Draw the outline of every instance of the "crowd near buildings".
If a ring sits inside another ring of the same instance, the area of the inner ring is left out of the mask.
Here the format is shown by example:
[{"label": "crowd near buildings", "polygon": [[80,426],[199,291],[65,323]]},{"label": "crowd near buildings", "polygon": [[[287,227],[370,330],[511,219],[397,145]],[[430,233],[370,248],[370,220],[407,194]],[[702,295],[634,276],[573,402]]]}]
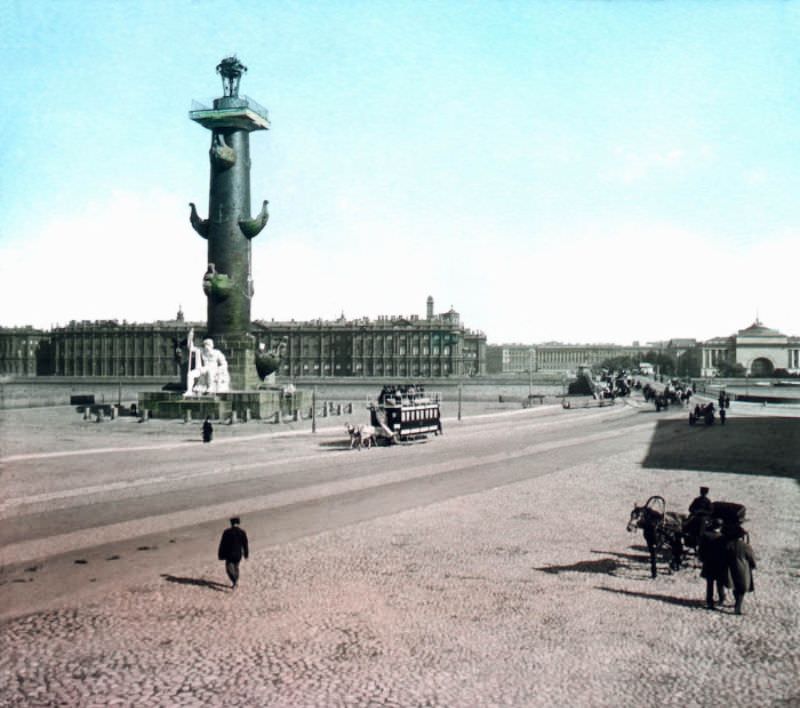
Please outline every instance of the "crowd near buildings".
[{"label": "crowd near buildings", "polygon": [[[654,354],[671,356],[688,375],[707,377],[736,373],[749,376],[800,375],[800,336],[789,336],[755,321],[752,325],[726,337],[717,337],[704,341],[681,339],[627,345],[546,343],[534,344],[488,344],[484,332],[466,328],[454,308],[435,314],[433,297],[429,297],[424,318],[418,315],[347,319],[343,314],[336,320],[286,321],[254,320],[251,333],[260,346],[281,351],[279,376],[291,379],[343,377],[374,377],[388,379],[415,379],[532,374],[540,372],[574,372],[583,367],[597,367],[610,360],[629,359],[647,370]],[[186,321],[180,309],[174,319],[145,323],[118,321],[76,321],[47,330],[26,327],[0,327],[0,375],[22,377],[170,378],[178,375],[178,352],[192,329],[197,340],[204,336],[205,323]]]}]

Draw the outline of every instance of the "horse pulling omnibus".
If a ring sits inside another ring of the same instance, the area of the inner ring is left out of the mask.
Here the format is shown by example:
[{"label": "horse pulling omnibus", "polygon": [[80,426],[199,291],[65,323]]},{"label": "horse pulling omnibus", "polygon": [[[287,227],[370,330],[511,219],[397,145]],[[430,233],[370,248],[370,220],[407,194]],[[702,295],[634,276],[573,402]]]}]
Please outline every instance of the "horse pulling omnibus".
[{"label": "horse pulling omnibus", "polygon": [[431,433],[438,435],[443,434],[440,413],[441,394],[437,393],[426,393],[422,385],[384,385],[377,399],[368,398],[367,406],[370,411],[370,420],[377,436],[389,443],[424,437]]}]

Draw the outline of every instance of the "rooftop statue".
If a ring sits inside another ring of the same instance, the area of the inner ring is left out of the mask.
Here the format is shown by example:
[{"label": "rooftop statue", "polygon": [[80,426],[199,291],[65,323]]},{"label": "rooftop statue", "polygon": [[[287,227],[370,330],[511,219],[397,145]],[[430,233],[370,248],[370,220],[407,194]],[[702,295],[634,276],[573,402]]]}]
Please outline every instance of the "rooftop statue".
[{"label": "rooftop statue", "polygon": [[235,97],[238,96],[239,83],[243,73],[247,72],[247,67],[240,62],[235,55],[224,58],[216,68],[217,73],[222,77],[224,93],[225,96]]}]

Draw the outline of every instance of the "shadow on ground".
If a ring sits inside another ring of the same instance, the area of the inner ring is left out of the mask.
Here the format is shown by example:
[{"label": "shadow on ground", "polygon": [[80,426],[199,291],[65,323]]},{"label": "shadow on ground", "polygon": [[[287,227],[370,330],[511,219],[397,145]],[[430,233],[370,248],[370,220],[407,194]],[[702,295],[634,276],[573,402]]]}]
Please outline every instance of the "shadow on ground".
[{"label": "shadow on ground", "polygon": [[635,554],[604,551],[590,550],[591,553],[607,555],[612,556],[626,560],[636,562],[649,563],[649,553],[645,546],[632,546],[631,548],[635,550],[641,550],[645,552],[642,554]]},{"label": "shadow on ground", "polygon": [[565,572],[600,573],[614,576],[619,568],[624,566],[617,561],[611,558],[602,558],[602,559],[583,561],[568,565],[554,565],[535,568],[537,570],[552,574],[557,574]]},{"label": "shadow on ground", "polygon": [[229,588],[228,585],[200,578],[181,577],[168,574],[162,574],[161,576],[166,581],[172,583],[202,587],[217,591],[223,591]]},{"label": "shadow on ground", "polygon": [[685,607],[696,608],[705,608],[705,600],[702,598],[684,598],[661,594],[631,591],[600,586],[596,586],[597,589],[612,593],[658,601]]},{"label": "shadow on ground", "polygon": [[351,449],[351,445],[349,440],[333,440],[331,441],[324,441],[319,443],[319,447],[328,450],[347,450]]},{"label": "shadow on ground", "polygon": [[785,477],[800,481],[800,418],[754,418],[732,417],[725,426],[718,424],[689,426],[688,419],[662,420],[657,423],[647,454],[642,464],[646,468],[691,470]]}]

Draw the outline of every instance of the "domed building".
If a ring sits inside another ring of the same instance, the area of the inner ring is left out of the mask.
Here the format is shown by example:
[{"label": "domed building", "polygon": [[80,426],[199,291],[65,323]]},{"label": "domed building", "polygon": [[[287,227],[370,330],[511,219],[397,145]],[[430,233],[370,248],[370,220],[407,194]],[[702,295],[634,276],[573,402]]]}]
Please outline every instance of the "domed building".
[{"label": "domed building", "polygon": [[731,336],[713,338],[701,344],[702,355],[701,376],[710,377],[719,375],[720,366],[724,362],[730,365],[740,364],[751,377],[771,377],[778,370],[786,371],[791,374],[800,374],[800,337],[786,335],[765,325],[757,319],[753,324]]}]

